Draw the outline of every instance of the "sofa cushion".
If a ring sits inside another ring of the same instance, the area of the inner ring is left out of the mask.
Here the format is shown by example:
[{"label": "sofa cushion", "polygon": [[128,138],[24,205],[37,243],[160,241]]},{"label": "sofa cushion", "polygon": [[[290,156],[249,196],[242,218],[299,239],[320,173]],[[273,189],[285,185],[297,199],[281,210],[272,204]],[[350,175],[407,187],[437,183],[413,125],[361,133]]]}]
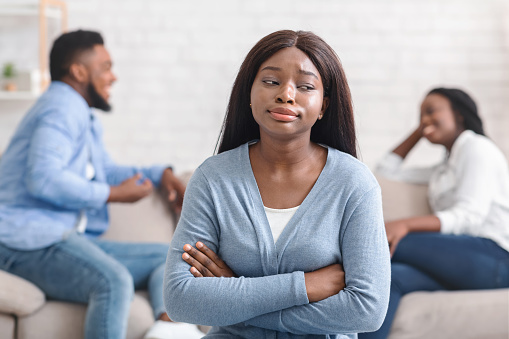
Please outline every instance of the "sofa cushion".
[{"label": "sofa cushion", "polygon": [[18,316],[24,316],[30,314],[40,308],[45,303],[45,295],[39,288],[32,283],[24,279],[2,270],[0,270],[0,312],[10,314],[14,314]]},{"label": "sofa cushion", "polygon": [[447,339],[451,338],[474,339],[505,339],[509,338],[509,289],[497,289],[493,290],[461,291],[415,292],[403,297],[397,310],[395,319],[391,328],[389,339]]},{"label": "sofa cushion", "polygon": [[[30,339],[34,338],[43,339],[82,339],[84,331],[84,323],[86,311],[86,305],[56,301],[47,301],[41,309],[31,315],[18,318],[18,339]],[[147,292],[136,292],[135,296],[132,302],[129,316],[127,334],[126,339],[142,339],[144,335],[154,322],[153,312],[147,298]]]},{"label": "sofa cushion", "polygon": [[412,184],[390,180],[380,176],[376,176],[380,185],[382,193],[382,199],[384,218],[387,221],[411,217],[431,214],[431,210],[427,198],[427,185],[422,185]]}]

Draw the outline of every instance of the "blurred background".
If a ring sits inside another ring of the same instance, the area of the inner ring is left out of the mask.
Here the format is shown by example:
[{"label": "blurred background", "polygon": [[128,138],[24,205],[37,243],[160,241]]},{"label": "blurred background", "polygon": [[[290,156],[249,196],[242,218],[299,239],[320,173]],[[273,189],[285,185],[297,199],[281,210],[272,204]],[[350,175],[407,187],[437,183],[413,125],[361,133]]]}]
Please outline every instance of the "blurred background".
[{"label": "blurred background", "polygon": [[[112,113],[98,113],[105,126],[104,141],[113,158],[120,163],[144,165],[155,163],[171,163],[180,172],[197,166],[214,151],[232,85],[240,65],[250,48],[263,36],[280,29],[309,30],[319,35],[335,49],[344,66],[353,96],[361,160],[373,167],[377,160],[417,126],[420,103],[427,91],[438,86],[458,87],[470,93],[477,102],[486,125],[487,134],[509,158],[509,0],[360,0],[356,1],[338,0],[307,1],[297,0],[205,0],[183,1],[159,0],[66,0],[69,30],[80,28],[101,31],[114,62],[114,71],[119,78],[112,91]],[[12,63],[20,73],[34,74],[40,66],[38,57],[39,35],[38,16],[4,9],[13,3],[30,6],[38,1],[16,1],[0,0],[0,66]],[[6,148],[16,126],[26,111],[35,101],[37,94],[22,96],[2,95],[3,87],[0,96],[0,153]],[[439,160],[443,154],[423,140],[412,157],[412,163],[429,163]],[[59,33],[60,22],[57,14],[47,19],[48,46]]]}]

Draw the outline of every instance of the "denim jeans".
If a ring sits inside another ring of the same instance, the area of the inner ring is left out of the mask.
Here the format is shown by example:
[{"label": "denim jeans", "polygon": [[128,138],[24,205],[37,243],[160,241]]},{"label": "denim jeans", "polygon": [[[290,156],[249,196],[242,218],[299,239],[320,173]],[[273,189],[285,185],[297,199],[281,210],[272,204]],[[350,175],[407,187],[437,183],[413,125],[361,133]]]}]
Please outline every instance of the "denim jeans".
[{"label": "denim jeans", "polygon": [[405,294],[416,291],[459,290],[492,289],[509,287],[509,253],[491,240],[467,235],[455,235],[427,232],[425,233],[411,233],[401,240],[392,259],[392,270],[391,293],[388,311],[382,327],[377,332],[359,334],[359,339],[372,338],[387,338],[400,300]]},{"label": "denim jeans", "polygon": [[127,324],[130,306],[135,290],[148,288],[151,304],[156,318],[165,312],[162,298],[164,266],[169,245],[159,244],[122,243],[89,238],[72,232],[65,240],[40,250],[28,251],[14,250],[0,244],[0,268],[32,282],[40,288],[49,299],[88,304],[85,322],[85,339],[122,338],[126,337]]}]

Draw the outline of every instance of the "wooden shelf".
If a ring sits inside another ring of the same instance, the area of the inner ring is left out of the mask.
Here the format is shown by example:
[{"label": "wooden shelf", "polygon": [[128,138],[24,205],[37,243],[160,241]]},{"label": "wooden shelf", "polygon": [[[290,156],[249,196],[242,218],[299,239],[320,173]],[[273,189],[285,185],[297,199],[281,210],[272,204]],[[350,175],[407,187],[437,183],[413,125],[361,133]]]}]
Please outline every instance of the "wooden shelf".
[{"label": "wooden shelf", "polygon": [[15,92],[0,91],[0,100],[29,100],[37,97],[37,93],[43,91],[49,83],[48,72],[48,62],[47,40],[47,19],[58,19],[61,23],[61,31],[64,32],[67,30],[67,6],[64,0],[0,0],[0,18],[12,16],[31,16],[37,18],[39,25],[39,66],[38,70],[41,75],[39,81],[40,85],[37,86],[37,90],[29,91],[22,90]]},{"label": "wooden shelf", "polygon": [[[34,6],[4,6],[0,1],[0,16],[31,16],[35,17],[39,15],[39,9],[38,5]],[[47,8],[46,10],[45,17],[52,19],[62,19],[62,14],[60,10],[55,8]]]},{"label": "wooden shelf", "polygon": [[4,90],[0,91],[0,100],[7,100],[20,101],[33,100],[37,99],[39,95],[36,93],[29,91],[2,91]]}]

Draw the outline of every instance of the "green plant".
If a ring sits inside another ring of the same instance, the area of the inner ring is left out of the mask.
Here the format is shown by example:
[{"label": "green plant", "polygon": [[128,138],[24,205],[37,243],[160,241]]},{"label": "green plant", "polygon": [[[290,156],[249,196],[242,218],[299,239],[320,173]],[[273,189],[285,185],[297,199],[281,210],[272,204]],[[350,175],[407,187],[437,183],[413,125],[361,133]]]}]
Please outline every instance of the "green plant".
[{"label": "green plant", "polygon": [[6,78],[12,78],[16,75],[16,71],[14,63],[9,63],[11,62],[4,64],[3,71],[3,76]]}]

